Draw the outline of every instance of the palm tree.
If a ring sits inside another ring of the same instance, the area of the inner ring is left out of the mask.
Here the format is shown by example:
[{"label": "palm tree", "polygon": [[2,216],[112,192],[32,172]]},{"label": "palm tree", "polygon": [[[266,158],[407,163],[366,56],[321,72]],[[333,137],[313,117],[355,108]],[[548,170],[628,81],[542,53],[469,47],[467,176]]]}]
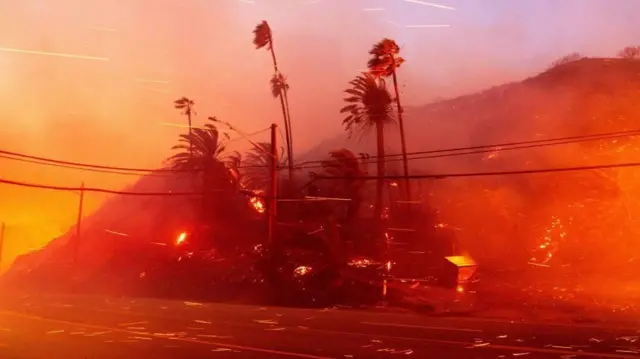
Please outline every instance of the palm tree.
[{"label": "palm tree", "polygon": [[[202,127],[192,129],[191,134],[180,134],[178,143],[172,149],[178,151],[166,159],[166,164],[172,169],[200,174],[202,181],[202,195],[200,205],[202,206],[201,219],[203,226],[202,238],[215,240],[235,236],[242,238],[249,238],[238,234],[238,231],[250,234],[253,227],[246,225],[246,216],[253,213],[247,205],[245,195],[249,193],[238,188],[237,171],[242,160],[238,152],[226,153],[225,140],[229,138],[227,134],[218,130],[215,125],[209,122]],[[218,223],[226,223],[228,226],[217,226],[215,230],[217,237],[208,236],[206,229],[214,220]],[[225,248],[238,242],[221,241],[215,244],[220,248]],[[198,206],[196,201],[193,206]]]},{"label": "palm tree", "polygon": [[371,56],[368,62],[368,69],[374,76],[383,78],[392,77],[395,94],[395,100],[397,108],[398,120],[400,130],[402,157],[403,155],[404,175],[406,179],[407,200],[411,200],[411,190],[408,178],[409,174],[405,135],[404,128],[403,109],[401,104],[396,71],[405,61],[400,55],[400,48],[393,39],[385,38],[374,45],[369,52]]},{"label": "palm tree", "polygon": [[[385,164],[384,129],[386,125],[393,123],[394,119],[393,112],[393,100],[391,95],[387,89],[384,79],[368,73],[363,73],[350,82],[351,87],[345,91],[349,96],[344,99],[348,104],[340,110],[341,113],[346,113],[347,117],[343,120],[343,124],[351,137],[354,133],[359,132],[361,136],[375,128],[377,149],[377,175],[381,177],[385,175]],[[377,181],[376,194],[375,218],[379,220],[382,214],[383,188],[384,182],[380,177]]]},{"label": "palm tree", "polygon": [[241,154],[237,151],[234,151],[226,156],[225,164],[231,177],[236,184],[242,183],[242,174],[240,170],[243,159]]},{"label": "palm tree", "polygon": [[[174,101],[174,108],[181,110],[181,114],[185,115],[188,120],[189,136],[192,137],[192,114],[194,113],[193,109],[194,105],[194,101],[193,101],[188,98],[184,96]],[[189,153],[192,157],[193,151],[193,144],[189,144]]]},{"label": "palm tree", "polygon": [[289,112],[288,95],[289,85],[284,75],[277,73],[272,76],[270,81],[271,91],[274,98],[279,98],[284,102],[284,106],[286,110],[285,135],[285,139],[287,143],[287,154],[290,180],[292,178],[293,172],[293,163],[292,159],[293,153],[292,147],[293,148],[290,118]]},{"label": "palm tree", "polygon": [[179,143],[171,148],[180,151],[169,157],[166,161],[171,168],[183,171],[198,171],[202,172],[203,178],[203,189],[206,193],[206,188],[214,185],[219,189],[231,190],[234,182],[226,162],[230,158],[224,155],[225,149],[225,145],[220,135],[228,137],[227,133],[220,133],[213,124],[207,123],[201,128],[194,128],[187,134],[183,134],[179,136]]},{"label": "palm tree", "polygon": [[271,174],[270,170],[271,162],[271,158],[270,154],[271,148],[271,144],[266,142],[258,142],[257,147],[253,147],[246,153],[245,160],[245,164],[243,167],[243,184],[249,189],[256,191],[266,191],[271,180]]},{"label": "palm tree", "polygon": [[361,154],[360,159],[351,151],[345,148],[329,152],[330,159],[321,162],[325,175],[344,179],[343,185],[336,188],[338,192],[337,195],[341,197],[345,197],[350,199],[347,215],[347,222],[356,215],[362,201],[361,192],[364,182],[360,177],[367,176],[367,164],[365,160],[368,158],[366,154]]},{"label": "palm tree", "polygon": [[257,49],[266,48],[270,51],[272,58],[274,69],[274,74],[270,82],[273,96],[279,98],[281,105],[285,129],[287,145],[287,154],[289,166],[289,175],[291,180],[293,173],[292,135],[291,127],[290,114],[288,102],[288,94],[289,87],[284,76],[280,73],[274,48],[271,29],[266,21],[263,21],[254,28],[254,38],[253,42]]}]

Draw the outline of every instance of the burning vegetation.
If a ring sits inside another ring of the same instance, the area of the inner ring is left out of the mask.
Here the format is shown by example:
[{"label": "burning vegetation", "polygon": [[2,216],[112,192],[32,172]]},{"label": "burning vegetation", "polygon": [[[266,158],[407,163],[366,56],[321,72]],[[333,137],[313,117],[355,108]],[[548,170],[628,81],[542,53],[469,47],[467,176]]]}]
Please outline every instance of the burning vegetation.
[{"label": "burning vegetation", "polygon": [[[632,295],[630,285],[640,272],[636,253],[640,250],[640,203],[637,199],[640,193],[638,168],[632,167],[609,168],[597,166],[638,162],[640,144],[637,132],[598,138],[565,140],[553,145],[537,145],[519,149],[502,146],[485,153],[421,160],[421,167],[436,173],[465,173],[522,170],[523,174],[451,178],[429,182],[429,204],[438,210],[439,220],[456,229],[456,236],[487,273],[510,272],[514,275],[491,277],[504,283],[513,281],[516,276],[529,285],[545,283],[551,288],[562,288],[568,292],[581,291],[584,297],[619,298]],[[476,94],[438,103],[422,108],[419,113],[428,117],[439,137],[455,136],[462,132],[470,133],[470,141],[460,147],[505,143],[522,140],[570,137],[583,134],[612,133],[639,129],[640,60],[635,59],[584,59],[559,65],[523,82],[501,86]],[[575,167],[596,166],[587,170],[547,173],[525,173],[528,170]],[[425,140],[437,146],[440,139],[435,137]]]}]

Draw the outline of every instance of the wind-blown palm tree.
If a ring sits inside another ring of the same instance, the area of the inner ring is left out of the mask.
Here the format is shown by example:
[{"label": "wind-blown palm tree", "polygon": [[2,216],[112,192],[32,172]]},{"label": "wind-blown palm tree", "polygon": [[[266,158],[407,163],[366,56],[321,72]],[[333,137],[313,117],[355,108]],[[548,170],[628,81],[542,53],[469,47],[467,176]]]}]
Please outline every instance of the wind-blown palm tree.
[{"label": "wind-blown palm tree", "polygon": [[[403,157],[404,175],[407,179],[409,174],[404,126],[403,109],[401,104],[396,71],[405,61],[400,55],[400,48],[393,39],[385,38],[374,45],[369,52],[371,56],[368,62],[368,69],[374,76],[384,78],[392,77],[395,95],[395,100],[397,108],[398,120],[400,130],[402,157]],[[407,198],[409,201],[411,197],[411,190],[408,179],[406,180]]]},{"label": "wind-blown palm tree", "polygon": [[274,98],[280,98],[284,103],[286,110],[285,136],[287,151],[287,155],[290,179],[292,178],[293,170],[293,163],[292,159],[293,155],[293,146],[289,111],[288,96],[289,85],[284,75],[277,73],[272,76],[270,81],[271,91]]},{"label": "wind-blown palm tree", "polygon": [[[237,242],[217,241],[230,236],[239,236],[238,231],[248,230],[245,234],[251,232],[250,226],[246,226],[246,216],[253,213],[246,204],[245,191],[238,188],[236,172],[242,159],[237,152],[226,153],[225,140],[229,138],[227,134],[218,130],[214,124],[206,123],[203,127],[193,128],[191,134],[181,134],[178,143],[171,149],[178,151],[164,161],[171,168],[177,170],[197,173],[202,180],[201,215],[203,227],[202,238],[206,240],[213,239],[219,248],[225,248]],[[217,235],[213,237],[207,235],[207,227],[211,222],[228,224],[214,228]],[[243,193],[242,197],[238,193]]]},{"label": "wind-blown palm tree", "polygon": [[[368,73],[363,73],[350,82],[351,88],[344,91],[350,95],[344,99],[348,104],[340,110],[341,113],[346,113],[347,117],[343,120],[343,124],[351,137],[354,133],[359,132],[361,136],[375,128],[377,149],[377,176],[385,176],[385,160],[384,133],[385,127],[394,121],[393,99],[386,87],[384,79]],[[383,189],[384,181],[378,178],[376,189],[376,202],[374,214],[377,220],[381,219],[383,196]]]},{"label": "wind-blown palm tree", "polygon": [[271,158],[270,154],[271,148],[271,144],[266,142],[259,142],[256,147],[252,147],[246,154],[243,169],[243,185],[252,190],[257,191],[266,191],[271,180],[271,174],[270,170],[271,162]]},{"label": "wind-blown palm tree", "polygon": [[242,179],[241,166],[243,159],[241,154],[237,151],[234,151],[226,156],[225,164],[233,181],[237,184],[241,183]]},{"label": "wind-blown palm tree", "polygon": [[[181,114],[185,115],[188,120],[189,135],[191,138],[192,132],[192,114],[194,113],[193,109],[194,105],[194,101],[193,101],[186,97],[182,97],[174,101],[174,108],[181,110]],[[189,144],[189,152],[191,156],[193,152],[193,144]]]},{"label": "wind-blown palm tree", "polygon": [[356,215],[362,201],[361,191],[364,182],[360,177],[367,175],[367,163],[364,161],[368,158],[365,154],[361,154],[360,158],[356,157],[354,153],[347,149],[341,149],[330,152],[330,159],[321,162],[325,175],[344,179],[342,186],[337,186],[337,195],[341,197],[345,197],[350,199],[347,215],[347,222]]},{"label": "wind-blown palm tree", "polygon": [[182,134],[179,139],[179,143],[171,148],[180,151],[167,159],[166,161],[171,168],[183,171],[197,171],[202,172],[204,186],[209,187],[213,185],[218,189],[232,190],[233,179],[226,163],[228,159],[224,154],[226,148],[221,135],[228,137],[227,133],[220,133],[213,124],[208,123],[202,128],[193,128],[190,134]]},{"label": "wind-blown palm tree", "polygon": [[293,175],[292,132],[290,114],[288,102],[288,93],[289,87],[284,76],[280,72],[274,48],[272,32],[267,22],[263,21],[254,28],[254,38],[253,42],[257,49],[266,48],[270,51],[272,58],[274,69],[274,74],[270,82],[273,96],[279,98],[281,105],[285,129],[287,145],[287,154],[289,166],[289,175],[291,179]]}]

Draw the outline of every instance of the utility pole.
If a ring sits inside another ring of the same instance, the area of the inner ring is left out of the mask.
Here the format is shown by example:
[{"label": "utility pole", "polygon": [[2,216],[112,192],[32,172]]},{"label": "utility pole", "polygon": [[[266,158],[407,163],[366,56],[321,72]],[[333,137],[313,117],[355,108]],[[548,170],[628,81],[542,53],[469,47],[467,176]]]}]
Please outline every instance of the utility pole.
[{"label": "utility pole", "polygon": [[271,158],[270,165],[271,185],[271,189],[268,194],[268,235],[269,245],[274,245],[274,234],[277,212],[277,168],[278,160],[277,137],[277,124],[271,124]]},{"label": "utility pole", "polygon": [[5,224],[4,222],[0,224],[0,266],[2,263],[2,258],[4,246],[4,240],[5,228]]},{"label": "utility pole", "polygon": [[81,238],[81,225],[83,208],[84,190],[84,182],[82,182],[80,189],[80,196],[78,214],[76,228],[76,234],[73,257],[74,264],[78,264],[78,256],[79,246]]}]

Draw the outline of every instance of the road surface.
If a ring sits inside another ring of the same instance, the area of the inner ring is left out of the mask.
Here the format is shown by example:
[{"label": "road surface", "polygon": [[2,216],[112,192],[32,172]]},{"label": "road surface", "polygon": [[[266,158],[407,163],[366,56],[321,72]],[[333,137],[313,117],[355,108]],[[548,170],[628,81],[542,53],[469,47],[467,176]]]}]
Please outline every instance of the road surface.
[{"label": "road surface", "polygon": [[314,359],[337,358],[393,358],[397,357],[446,359],[483,358],[640,358],[640,341],[636,342],[639,332],[636,328],[607,328],[584,325],[514,323],[473,318],[433,317],[414,314],[334,309],[324,310],[215,304],[165,300],[46,295],[5,295],[0,300],[0,359],[92,359],[112,358],[123,359],[154,358],[303,358]]}]

